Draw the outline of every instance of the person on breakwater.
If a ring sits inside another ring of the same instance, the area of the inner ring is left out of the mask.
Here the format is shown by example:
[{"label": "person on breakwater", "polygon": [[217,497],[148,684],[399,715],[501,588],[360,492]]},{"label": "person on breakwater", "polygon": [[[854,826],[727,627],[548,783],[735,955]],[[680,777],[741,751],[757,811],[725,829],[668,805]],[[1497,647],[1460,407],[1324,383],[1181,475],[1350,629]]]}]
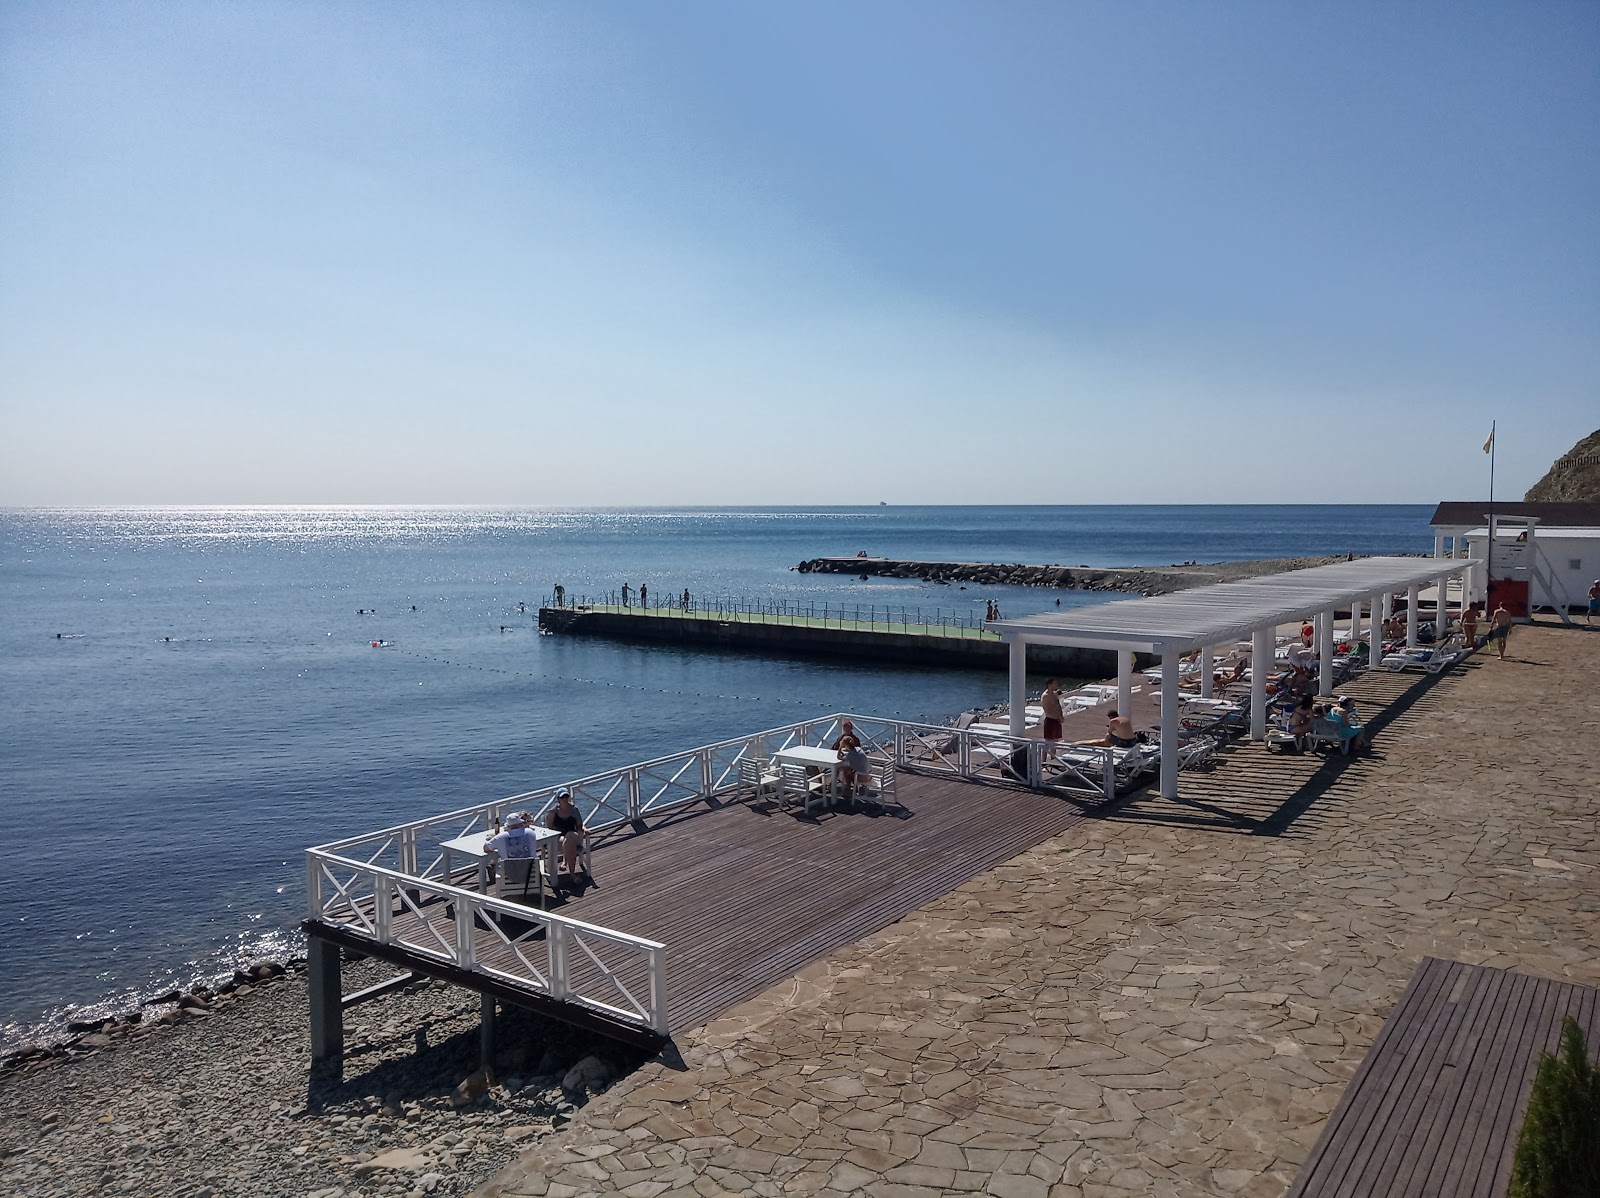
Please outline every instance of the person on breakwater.
[{"label": "person on breakwater", "polygon": [[560,583],[554,585],[553,590],[555,605],[558,607],[564,606],[565,590],[564,586]]},{"label": "person on breakwater", "polygon": [[638,589],[638,595],[641,608],[648,607],[648,588],[647,584],[641,583]]},{"label": "person on breakwater", "polygon": [[631,592],[629,584],[623,583],[621,589],[621,603],[624,608],[630,606],[630,598]]}]

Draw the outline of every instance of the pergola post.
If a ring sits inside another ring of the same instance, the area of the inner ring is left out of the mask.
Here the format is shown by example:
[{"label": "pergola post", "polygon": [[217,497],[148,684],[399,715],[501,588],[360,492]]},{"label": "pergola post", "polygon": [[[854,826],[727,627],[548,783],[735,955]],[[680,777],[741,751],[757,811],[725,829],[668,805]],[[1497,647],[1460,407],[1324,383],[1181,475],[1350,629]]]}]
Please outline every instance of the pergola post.
[{"label": "pergola post", "polygon": [[1179,672],[1182,654],[1179,650],[1165,649],[1162,654],[1162,688],[1160,778],[1160,793],[1163,798],[1172,799],[1178,796],[1180,705]]},{"label": "pergola post", "polygon": [[1449,622],[1448,613],[1448,589],[1450,574],[1441,574],[1438,579],[1438,597],[1436,605],[1436,616],[1435,645],[1443,642]]},{"label": "pergola post", "polygon": [[1373,596],[1370,610],[1371,616],[1369,658],[1368,669],[1376,669],[1381,666],[1383,655],[1383,620],[1380,614],[1380,596]]},{"label": "pergola post", "polygon": [[1275,655],[1274,631],[1270,628],[1261,628],[1254,631],[1251,667],[1251,738],[1256,741],[1265,740],[1267,715],[1267,681]]},{"label": "pergola post", "polygon": [[1016,738],[1024,734],[1026,726],[1026,641],[1018,634],[1009,642],[1009,733]]},{"label": "pergola post", "polygon": [[1357,598],[1351,601],[1351,627],[1349,643],[1352,652],[1360,642],[1362,634],[1362,599]]},{"label": "pergola post", "polygon": [[1420,585],[1414,582],[1409,585],[1407,595],[1408,604],[1406,619],[1406,640],[1408,649],[1413,650],[1418,647],[1418,608],[1420,597]]},{"label": "pergola post", "polygon": [[1134,656],[1132,650],[1118,650],[1116,655],[1117,665],[1117,711],[1124,716],[1130,715]]},{"label": "pergola post", "polygon": [[1333,681],[1334,633],[1335,613],[1333,609],[1328,609],[1318,615],[1322,636],[1320,647],[1318,692],[1322,697],[1330,696],[1334,693]]},{"label": "pergola post", "polygon": [[1200,693],[1202,698],[1209,699],[1213,697],[1213,674],[1214,670],[1212,646],[1202,646],[1200,659],[1201,679],[1201,686]]},{"label": "pergola post", "polygon": [[1434,538],[1434,551],[1433,556],[1436,558],[1441,558],[1445,556],[1444,549],[1444,534],[1436,532]]}]

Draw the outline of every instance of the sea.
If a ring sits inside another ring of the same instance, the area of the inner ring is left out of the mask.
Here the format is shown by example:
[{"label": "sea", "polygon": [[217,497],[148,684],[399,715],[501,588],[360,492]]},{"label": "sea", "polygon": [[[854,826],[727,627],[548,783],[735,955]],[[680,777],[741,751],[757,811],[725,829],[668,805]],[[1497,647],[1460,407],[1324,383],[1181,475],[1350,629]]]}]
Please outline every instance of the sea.
[{"label": "sea", "polygon": [[113,1013],[165,989],[222,974],[250,958],[298,953],[307,846],[817,715],[846,710],[934,721],[1004,700],[1003,673],[859,664],[538,635],[535,610],[559,583],[571,597],[617,595],[622,585],[706,601],[901,609],[909,619],[980,615],[992,599],[1007,616],[1108,600],[1103,594],[796,573],[804,558],[868,554],[895,558],[1073,565],[1151,565],[1319,554],[1429,552],[1432,543],[1426,506],[881,506],[865,508],[498,509],[437,507],[240,507],[0,509],[0,696],[5,714],[0,760],[0,1051],[59,1036],[66,1019]]}]

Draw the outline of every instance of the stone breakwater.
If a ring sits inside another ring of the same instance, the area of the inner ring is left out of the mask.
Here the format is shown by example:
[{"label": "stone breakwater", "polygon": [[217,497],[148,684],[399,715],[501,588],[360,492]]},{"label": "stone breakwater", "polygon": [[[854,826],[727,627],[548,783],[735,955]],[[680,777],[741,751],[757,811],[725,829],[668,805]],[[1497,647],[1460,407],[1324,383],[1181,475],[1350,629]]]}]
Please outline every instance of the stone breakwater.
[{"label": "stone breakwater", "polygon": [[800,573],[829,573],[912,579],[931,582],[1061,588],[1149,595],[1165,594],[1193,587],[1306,568],[1348,560],[1342,555],[1172,565],[1168,567],[1109,567],[916,561],[879,558],[813,558],[792,567]]},{"label": "stone breakwater", "polygon": [[[84,1031],[68,1046],[17,1060],[0,1074],[0,1193],[52,1198],[90,1194],[161,1195],[165,1198],[420,1198],[464,1195],[637,1067],[643,1054],[515,1009],[501,1012],[494,1068],[480,1069],[477,995],[424,978],[347,1011],[347,1058],[343,1080],[312,1073],[306,1024],[307,992],[301,962],[256,970],[230,990],[188,991],[130,1029]],[[346,982],[355,989],[383,980],[396,971],[375,961],[346,966]]]}]

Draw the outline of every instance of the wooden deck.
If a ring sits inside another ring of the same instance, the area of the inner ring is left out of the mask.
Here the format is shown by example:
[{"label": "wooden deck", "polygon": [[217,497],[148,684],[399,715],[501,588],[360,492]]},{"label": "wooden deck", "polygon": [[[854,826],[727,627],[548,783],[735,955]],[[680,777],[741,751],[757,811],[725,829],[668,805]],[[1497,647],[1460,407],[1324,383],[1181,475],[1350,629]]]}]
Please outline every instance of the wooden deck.
[{"label": "wooden deck", "polygon": [[[594,884],[551,908],[563,915],[665,944],[669,1023],[673,1033],[701,1025],[840,948],[884,927],[987,870],[1071,827],[1085,812],[1084,802],[1021,789],[900,773],[898,801],[881,813],[846,806],[805,817],[770,800],[697,804],[637,835],[603,843],[594,849]],[[336,935],[348,947],[412,966],[576,1022],[591,1022],[562,1003],[483,982],[484,975],[455,971]],[[511,950],[485,926],[474,935],[478,961],[510,963]],[[398,905],[392,916],[396,930],[427,939],[418,916]],[[642,968],[625,968],[619,976],[630,987],[649,985]],[[307,924],[307,929],[322,935],[326,926]],[[475,885],[464,871],[457,884]]]},{"label": "wooden deck", "polygon": [[1585,1030],[1592,1046],[1600,1036],[1600,989],[1427,957],[1421,965],[1351,1082],[1290,1190],[1287,1198],[1418,1198],[1427,1194],[1460,1198],[1491,1198],[1505,1193],[1518,1129],[1541,1051],[1555,1050],[1563,1015],[1571,1014]]}]

